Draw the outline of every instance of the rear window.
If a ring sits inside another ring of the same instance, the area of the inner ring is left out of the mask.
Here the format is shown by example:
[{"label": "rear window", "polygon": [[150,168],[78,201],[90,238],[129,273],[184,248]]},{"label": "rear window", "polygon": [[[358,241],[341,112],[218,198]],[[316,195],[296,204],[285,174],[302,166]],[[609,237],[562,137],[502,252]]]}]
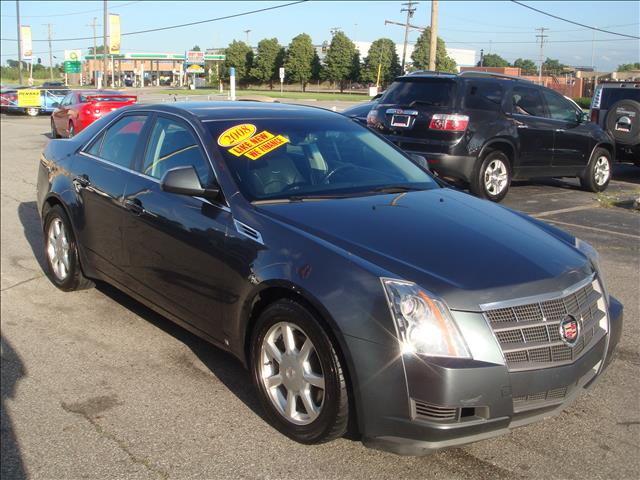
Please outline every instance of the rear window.
[{"label": "rear window", "polygon": [[90,100],[96,102],[127,102],[133,99],[129,97],[115,96],[99,96],[88,94],[84,95],[80,95],[80,103],[86,103],[88,98],[91,97]]},{"label": "rear window", "polygon": [[629,99],[630,100],[640,101],[640,88],[603,88],[602,99],[601,104],[601,108],[608,108],[615,103],[621,100]]},{"label": "rear window", "polygon": [[407,106],[415,104],[445,107],[452,105],[452,101],[455,93],[455,82],[449,80],[417,79],[395,81],[389,88],[387,92],[381,100],[381,103]]}]

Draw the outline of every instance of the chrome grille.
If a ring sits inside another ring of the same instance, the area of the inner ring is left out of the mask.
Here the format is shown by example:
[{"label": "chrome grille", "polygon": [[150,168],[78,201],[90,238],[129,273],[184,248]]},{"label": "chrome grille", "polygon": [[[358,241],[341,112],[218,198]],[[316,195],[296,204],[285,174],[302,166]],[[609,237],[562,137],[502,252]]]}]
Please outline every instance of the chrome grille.
[{"label": "chrome grille", "polygon": [[514,409],[516,412],[540,406],[541,404],[560,403],[565,399],[569,391],[569,387],[562,387],[546,391],[534,393],[526,395],[513,397]]},{"label": "chrome grille", "polygon": [[413,400],[413,404],[415,413],[415,417],[443,422],[459,420],[459,408],[435,405],[421,401]]},{"label": "chrome grille", "polygon": [[[590,283],[578,285],[563,296],[539,301],[520,304],[511,301],[508,307],[489,308],[484,312],[502,349],[509,371],[515,371],[552,367],[573,362],[601,338],[606,334],[606,326],[601,326],[601,320],[606,319],[606,306],[597,280],[593,279]],[[572,348],[562,341],[560,334],[560,323],[569,313],[580,323],[580,337]]]}]

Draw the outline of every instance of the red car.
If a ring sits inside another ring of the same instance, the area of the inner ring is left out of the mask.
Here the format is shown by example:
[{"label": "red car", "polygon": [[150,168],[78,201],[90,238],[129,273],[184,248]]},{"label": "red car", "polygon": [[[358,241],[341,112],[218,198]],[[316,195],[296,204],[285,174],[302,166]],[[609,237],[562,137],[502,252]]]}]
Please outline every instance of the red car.
[{"label": "red car", "polygon": [[137,102],[137,96],[124,94],[116,91],[92,90],[78,90],[68,93],[51,115],[51,132],[52,138],[67,137],[72,137],[102,116],[112,111]]}]

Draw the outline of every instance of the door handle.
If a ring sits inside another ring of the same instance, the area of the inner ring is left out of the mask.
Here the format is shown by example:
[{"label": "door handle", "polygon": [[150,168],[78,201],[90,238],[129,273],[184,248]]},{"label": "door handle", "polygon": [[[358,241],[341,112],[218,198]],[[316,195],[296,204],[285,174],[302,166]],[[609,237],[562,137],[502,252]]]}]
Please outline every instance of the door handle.
[{"label": "door handle", "polygon": [[123,202],[124,208],[136,215],[141,215],[147,212],[146,211],[143,206],[141,201],[137,198],[131,199],[125,198]]},{"label": "door handle", "polygon": [[563,132],[567,130],[560,128],[559,128],[554,130],[556,131],[554,132]]},{"label": "door handle", "polygon": [[91,183],[89,178],[87,175],[83,174],[83,175],[78,176],[73,179],[73,183],[76,189],[76,191],[87,188],[91,186]]}]

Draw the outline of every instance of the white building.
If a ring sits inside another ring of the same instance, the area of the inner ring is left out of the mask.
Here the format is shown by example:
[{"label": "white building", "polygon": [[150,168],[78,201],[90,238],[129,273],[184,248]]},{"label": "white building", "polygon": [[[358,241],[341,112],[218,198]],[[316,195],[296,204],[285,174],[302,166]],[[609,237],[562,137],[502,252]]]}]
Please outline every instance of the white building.
[{"label": "white building", "polygon": [[[476,65],[476,50],[452,48],[447,47],[447,53],[456,63],[459,71],[460,67],[468,67]],[[373,43],[371,42],[355,41],[354,43],[360,54],[361,59],[367,56],[369,49]],[[405,64],[410,65],[412,62],[411,56],[416,45],[412,44],[407,45]],[[396,44],[395,46],[397,54],[402,64],[403,44]]]}]

